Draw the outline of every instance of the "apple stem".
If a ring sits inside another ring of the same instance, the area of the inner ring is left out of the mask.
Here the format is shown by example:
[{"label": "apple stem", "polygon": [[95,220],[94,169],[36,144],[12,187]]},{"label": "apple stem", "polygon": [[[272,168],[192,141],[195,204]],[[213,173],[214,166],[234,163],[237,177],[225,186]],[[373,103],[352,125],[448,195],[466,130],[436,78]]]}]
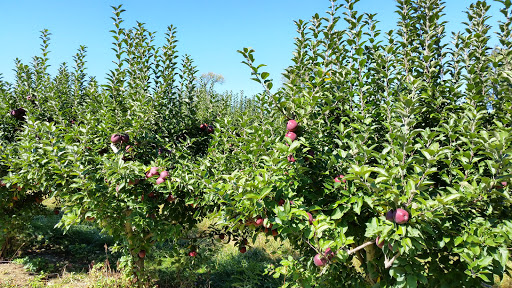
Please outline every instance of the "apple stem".
[{"label": "apple stem", "polygon": [[370,241],[368,242],[367,242],[359,246],[347,251],[348,255],[350,255],[370,245],[375,244],[375,241]]},{"label": "apple stem", "polygon": [[397,253],[397,254],[393,256],[394,257],[388,260],[387,256],[385,254],[385,259],[384,263],[385,265],[385,269],[387,269],[391,267],[394,262],[397,258],[398,257],[400,256],[400,252]]}]

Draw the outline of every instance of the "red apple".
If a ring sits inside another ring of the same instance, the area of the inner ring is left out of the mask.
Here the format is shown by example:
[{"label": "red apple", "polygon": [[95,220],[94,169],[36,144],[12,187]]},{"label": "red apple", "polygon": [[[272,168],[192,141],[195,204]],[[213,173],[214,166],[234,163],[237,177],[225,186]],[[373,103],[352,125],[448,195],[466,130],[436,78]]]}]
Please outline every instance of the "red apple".
[{"label": "red apple", "polygon": [[292,119],[287,122],[287,130],[291,132],[295,132],[297,130],[298,126],[297,122],[294,120]]},{"label": "red apple", "polygon": [[127,145],[125,149],[126,152],[129,153],[133,151],[133,146],[129,145]]},{"label": "red apple", "polygon": [[161,172],[159,178],[165,179],[169,176],[169,172],[164,170],[164,171]]},{"label": "red apple", "polygon": [[342,183],[346,183],[346,179],[344,179],[344,175],[340,175],[333,180],[338,183],[344,182]]},{"label": "red apple", "polygon": [[313,221],[314,221],[313,217],[311,213],[307,212],[309,224],[312,225],[313,225]]},{"label": "red apple", "polygon": [[166,200],[167,202],[171,202],[176,200],[176,198],[171,194],[170,193]]},{"label": "red apple", "polygon": [[61,211],[57,208],[55,208],[53,212],[54,212],[55,215],[58,215],[60,212]]},{"label": "red apple", "polygon": [[274,237],[278,235],[278,232],[276,228],[275,230],[272,230],[271,234],[273,235],[271,236],[275,236]]},{"label": "red apple", "polygon": [[22,120],[26,113],[25,109],[23,108],[17,108],[19,109],[15,109],[10,112],[11,116],[19,120]]},{"label": "red apple", "polygon": [[293,132],[287,132],[285,135],[285,137],[288,137],[292,142],[296,140],[297,139],[297,135]]},{"label": "red apple", "polygon": [[86,219],[88,221],[94,221],[95,219],[95,217],[87,216]]},{"label": "red apple", "polygon": [[123,143],[127,143],[129,142],[129,138],[128,134],[123,134],[119,137],[121,137],[121,142]]},{"label": "red apple", "polygon": [[382,249],[385,243],[385,242],[383,239],[381,242],[379,235],[376,239],[376,245],[380,248]]},{"label": "red apple", "polygon": [[150,192],[148,195],[149,198],[153,198],[157,196],[156,195],[154,192]]},{"label": "red apple", "polygon": [[285,200],[284,199],[280,199],[278,202],[278,203],[279,206],[283,206],[285,204]]},{"label": "red apple", "polygon": [[128,181],[128,185],[135,185],[139,183],[140,181],[140,179],[136,179],[134,180],[130,180]]},{"label": "red apple", "polygon": [[222,233],[220,234],[219,235],[219,239],[224,240],[225,239],[225,235],[226,234]]},{"label": "red apple", "polygon": [[315,265],[320,267],[325,265],[327,263],[327,259],[326,259],[320,254],[316,254],[314,257],[314,263]]},{"label": "red apple", "polygon": [[258,217],[255,222],[255,226],[260,226],[262,225],[264,221],[262,217],[258,216]]},{"label": "red apple", "polygon": [[245,246],[241,246],[239,251],[241,252],[239,253],[246,253],[246,247]]},{"label": "red apple", "polygon": [[288,162],[291,162],[292,163],[296,161],[296,160],[292,154],[291,154],[288,156],[287,157]]},{"label": "red apple", "polygon": [[195,257],[199,254],[195,251],[190,251],[189,254],[190,257]]},{"label": "red apple", "polygon": [[144,250],[140,250],[138,254],[139,257],[141,258],[145,258],[146,254],[146,251]]},{"label": "red apple", "polygon": [[505,187],[509,184],[506,182],[501,182],[501,184],[504,188]]},{"label": "red apple", "polygon": [[146,174],[146,178],[150,178],[154,176],[159,175],[158,168],[159,167],[151,167],[150,171]]},{"label": "red apple", "polygon": [[111,142],[115,144],[121,142],[122,140],[121,135],[117,134],[113,134],[111,137]]},{"label": "red apple", "polygon": [[396,210],[394,214],[394,219],[395,223],[399,224],[403,224],[407,222],[409,219],[409,213],[405,210],[400,208]]},{"label": "red apple", "polygon": [[395,214],[394,210],[389,210],[386,214],[386,220],[390,221],[394,221],[394,214]]},{"label": "red apple", "polygon": [[165,182],[165,179],[161,178],[158,178],[156,181],[156,185],[163,184],[161,183]]},{"label": "red apple", "polygon": [[200,129],[204,131],[208,128],[208,124],[204,123],[200,125]]},{"label": "red apple", "polygon": [[328,247],[325,252],[324,254],[327,258],[328,259],[330,260],[331,259],[335,256],[335,252],[333,251]]},{"label": "red apple", "polygon": [[210,125],[209,127],[208,125],[207,132],[210,134],[214,132],[214,127]]}]

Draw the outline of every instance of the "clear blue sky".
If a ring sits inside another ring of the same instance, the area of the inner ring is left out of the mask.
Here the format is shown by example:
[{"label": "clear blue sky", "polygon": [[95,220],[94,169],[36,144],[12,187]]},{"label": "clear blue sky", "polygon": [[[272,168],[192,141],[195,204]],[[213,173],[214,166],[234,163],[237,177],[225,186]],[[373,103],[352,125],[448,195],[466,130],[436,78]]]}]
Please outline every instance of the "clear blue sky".
[{"label": "clear blue sky", "polygon": [[[112,40],[109,30],[113,29],[112,12],[111,6],[122,4],[126,11],[123,15],[125,29],[133,27],[137,21],[146,23],[148,30],[157,32],[156,44],[163,43],[166,27],[172,24],[177,27],[178,49],[181,54],[190,54],[198,67],[199,74],[211,72],[224,75],[225,83],[217,88],[221,90],[244,91],[249,95],[260,92],[260,85],[250,79],[250,70],[240,62],[244,59],[236,51],[244,47],[253,47],[256,51],[256,62],[268,64],[267,70],[275,81],[276,86],[280,86],[281,74],[291,62],[296,27],[292,20],[302,19],[307,20],[316,13],[322,14],[329,8],[330,2],[326,0],[260,0],[256,1],[228,0],[198,0],[194,1],[176,0],[113,1],[97,0],[76,1],[36,0],[0,0],[0,71],[4,79],[11,82],[14,78],[14,59],[19,58],[28,65],[33,55],[40,55],[40,30],[47,28],[52,33],[50,47],[50,72],[54,75],[60,63],[65,62],[72,66],[73,62],[72,58],[80,44],[88,47],[87,58],[88,75],[96,76],[101,84],[106,74],[113,66],[114,52],[110,49]],[[361,12],[378,13],[377,19],[381,22],[379,28],[385,32],[396,27],[395,0],[360,0],[355,9]],[[445,20],[449,21],[448,31],[461,30],[460,22],[465,21],[463,10],[475,1],[463,0],[447,0]],[[496,27],[496,22],[501,15],[498,11],[498,5],[492,1],[491,18],[489,23]]]}]

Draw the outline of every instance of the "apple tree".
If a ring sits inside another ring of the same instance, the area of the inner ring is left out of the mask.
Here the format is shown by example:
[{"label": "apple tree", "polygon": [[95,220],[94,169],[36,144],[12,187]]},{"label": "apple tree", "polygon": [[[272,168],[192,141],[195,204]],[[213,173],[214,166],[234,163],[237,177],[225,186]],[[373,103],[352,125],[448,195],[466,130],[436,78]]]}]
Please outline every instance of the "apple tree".
[{"label": "apple tree", "polygon": [[[119,243],[117,247],[125,252],[122,263],[138,287],[148,285],[150,278],[144,266],[145,257],[151,254],[153,245],[159,241],[175,241],[204,217],[218,210],[216,194],[200,189],[208,172],[201,163],[207,152],[209,142],[217,132],[214,121],[219,116],[232,112],[232,96],[212,93],[213,87],[198,87],[197,69],[189,55],[178,56],[176,30],[173,26],[168,27],[164,44],[160,47],[154,46],[155,32],[148,31],[142,22],[129,30],[122,27],[122,6],[114,7],[113,49],[115,53],[115,68],[108,73],[106,84],[100,86],[94,77],[86,77],[86,47],[82,45],[74,58],[74,69],[70,72],[65,63],[59,68],[58,75],[53,78],[46,72],[48,39],[44,38],[43,58],[34,57],[34,69],[19,63],[17,69],[20,79],[12,89],[2,84],[2,96],[24,101],[23,125],[13,134],[8,134],[9,128],[3,129],[7,141],[16,141],[13,145],[2,145],[2,171],[6,185],[2,190],[2,199],[20,187],[27,198],[34,193],[44,193],[37,197],[54,198],[63,214],[60,225],[66,228],[81,221],[91,221],[116,238]],[[1,124],[12,128],[21,120],[12,117]],[[1,218],[2,224],[15,215],[7,210],[6,219]],[[222,100],[214,105],[205,105],[205,101],[213,101]]]},{"label": "apple tree", "polygon": [[300,258],[285,258],[279,267],[270,267],[270,273],[276,277],[285,274],[285,287],[473,287],[492,284],[510,270],[507,266],[512,236],[510,185],[511,166],[510,125],[510,76],[507,68],[510,62],[510,1],[500,1],[505,20],[500,22],[498,35],[501,46],[497,54],[489,45],[488,3],[479,0],[468,7],[464,33],[453,33],[450,44],[446,38],[443,1],[397,0],[398,28],[385,33],[378,29],[377,15],[357,12],[354,8],[358,1],[348,0],[340,4],[333,0],[326,16],[314,15],[310,21],[295,21],[298,34],[292,60],[294,64],[285,70],[283,87],[272,93],[273,82],[262,66],[255,63],[254,50],[246,48],[240,51],[255,80],[262,84],[263,92],[258,96],[256,117],[240,117],[238,126],[230,126],[231,119],[220,120],[222,127],[211,145],[209,157],[216,173],[210,175],[210,189],[219,193],[225,206],[225,228],[235,234],[250,235],[263,231],[289,241],[299,252]]}]

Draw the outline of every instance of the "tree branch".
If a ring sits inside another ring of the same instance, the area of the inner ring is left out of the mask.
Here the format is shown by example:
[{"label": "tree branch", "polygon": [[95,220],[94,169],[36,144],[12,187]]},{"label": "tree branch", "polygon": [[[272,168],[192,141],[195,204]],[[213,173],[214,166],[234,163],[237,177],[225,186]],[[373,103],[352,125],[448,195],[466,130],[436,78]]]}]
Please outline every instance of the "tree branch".
[{"label": "tree branch", "polygon": [[368,242],[367,242],[359,246],[347,251],[348,255],[350,255],[370,245],[375,244],[375,241],[370,241]]},{"label": "tree branch", "polygon": [[397,258],[398,257],[400,256],[400,252],[397,253],[397,254],[393,256],[394,257],[388,260],[387,256],[385,254],[385,259],[384,263],[385,265],[385,269],[387,269],[391,267],[394,262]]}]

